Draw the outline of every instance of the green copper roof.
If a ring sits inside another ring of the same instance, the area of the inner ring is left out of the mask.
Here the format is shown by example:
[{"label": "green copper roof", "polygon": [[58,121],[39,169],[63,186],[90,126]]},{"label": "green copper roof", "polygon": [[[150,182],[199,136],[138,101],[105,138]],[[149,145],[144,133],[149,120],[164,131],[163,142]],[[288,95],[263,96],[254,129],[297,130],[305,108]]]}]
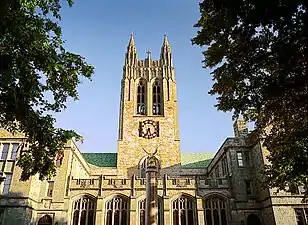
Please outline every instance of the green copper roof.
[{"label": "green copper roof", "polygon": [[213,158],[215,153],[201,152],[197,153],[181,153],[181,164],[183,168],[191,169],[206,168],[210,162],[212,158]]},{"label": "green copper roof", "polygon": [[[213,157],[215,153],[211,153],[201,152],[199,153],[181,153],[181,163],[183,168],[191,169],[206,168]],[[88,163],[99,167],[116,167],[117,163],[117,153],[82,153],[84,157]]]},{"label": "green copper roof", "polygon": [[117,153],[82,153],[87,162],[93,165],[100,167],[116,167],[117,163]]}]

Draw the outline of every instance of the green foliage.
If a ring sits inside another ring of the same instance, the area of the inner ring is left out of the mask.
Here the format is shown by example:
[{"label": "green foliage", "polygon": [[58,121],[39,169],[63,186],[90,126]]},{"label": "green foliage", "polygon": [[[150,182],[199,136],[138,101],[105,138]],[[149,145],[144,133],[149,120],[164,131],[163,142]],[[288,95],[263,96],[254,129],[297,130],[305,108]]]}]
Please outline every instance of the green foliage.
[{"label": "green foliage", "polygon": [[[23,132],[26,136],[30,149],[23,148],[17,163],[22,169],[21,179],[26,180],[31,176],[38,173],[41,180],[56,173],[54,162],[56,156],[68,140],[82,138],[72,130],[66,130],[55,127],[55,119],[52,114],[64,110],[68,98],[78,99],[77,87],[81,82],[82,77],[90,79],[94,71],[93,67],[85,62],[83,57],[66,51],[63,46],[61,27],[59,26],[61,5],[59,0],[5,0],[0,2],[0,60],[1,64],[0,71],[0,126],[12,132]],[[68,5],[72,6],[73,2],[68,0]],[[48,98],[45,96],[53,96]]]},{"label": "green foliage", "polygon": [[203,53],[205,58],[204,67],[214,68],[212,72],[214,84],[209,93],[217,96],[218,103],[217,108],[223,111],[234,111],[234,119],[240,115],[250,121],[254,121],[256,126],[255,137],[263,137],[264,144],[270,151],[269,160],[271,164],[266,168],[267,180],[269,187],[276,187],[280,190],[286,190],[286,186],[297,185],[303,185],[308,187],[308,125],[307,121],[308,113],[307,95],[308,89],[307,79],[308,43],[308,0],[276,0],[268,1],[246,0],[206,0],[200,4],[201,17],[195,26],[198,30],[197,35],[192,39],[193,44],[207,47]]}]

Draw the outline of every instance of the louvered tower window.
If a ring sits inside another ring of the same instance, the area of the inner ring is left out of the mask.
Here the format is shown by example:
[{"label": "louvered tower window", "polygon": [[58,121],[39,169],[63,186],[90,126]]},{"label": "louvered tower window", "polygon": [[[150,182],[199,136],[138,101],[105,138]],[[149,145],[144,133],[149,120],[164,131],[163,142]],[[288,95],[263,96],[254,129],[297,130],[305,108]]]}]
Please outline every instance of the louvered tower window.
[{"label": "louvered tower window", "polygon": [[161,90],[161,86],[160,82],[156,81],[155,81],[152,88],[152,94],[153,106],[153,110],[152,114],[155,115],[162,115],[162,109]]},{"label": "louvered tower window", "polygon": [[140,115],[146,115],[146,85],[144,81],[142,80],[140,80],[138,85],[137,88],[137,114]]}]

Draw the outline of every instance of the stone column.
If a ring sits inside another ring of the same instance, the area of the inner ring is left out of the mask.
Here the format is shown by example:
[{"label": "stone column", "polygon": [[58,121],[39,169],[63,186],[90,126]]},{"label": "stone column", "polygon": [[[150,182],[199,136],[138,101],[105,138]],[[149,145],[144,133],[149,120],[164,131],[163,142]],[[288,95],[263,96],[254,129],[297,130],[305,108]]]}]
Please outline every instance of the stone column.
[{"label": "stone column", "polygon": [[157,181],[158,165],[158,161],[154,156],[150,156],[147,160],[146,177],[146,211],[145,224],[148,225],[157,225],[158,223],[158,206],[157,185]]},{"label": "stone column", "polygon": [[135,197],[131,197],[130,202],[130,220],[129,224],[132,225],[136,225],[137,223],[138,220],[139,222],[139,219],[137,219],[137,222],[136,219],[136,212],[137,214],[136,210],[138,203]]},{"label": "stone column", "polygon": [[198,221],[198,225],[204,225],[205,223],[204,219],[205,219],[204,215],[204,211],[203,202],[202,198],[198,197],[197,198],[197,213]]}]

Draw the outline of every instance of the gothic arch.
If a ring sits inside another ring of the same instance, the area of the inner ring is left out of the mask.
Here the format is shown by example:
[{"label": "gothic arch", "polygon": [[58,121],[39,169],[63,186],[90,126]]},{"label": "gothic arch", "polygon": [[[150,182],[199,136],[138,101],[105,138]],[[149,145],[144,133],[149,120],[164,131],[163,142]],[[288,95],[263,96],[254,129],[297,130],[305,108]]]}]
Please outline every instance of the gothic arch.
[{"label": "gothic arch", "polygon": [[208,198],[215,197],[215,196],[223,199],[226,201],[228,201],[228,196],[225,195],[221,193],[217,192],[212,192],[210,193],[209,193],[203,196],[202,199],[204,200]]},{"label": "gothic arch", "polygon": [[105,197],[104,199],[104,203],[105,203],[112,199],[116,197],[119,197],[125,199],[126,201],[130,201],[130,198],[126,195],[121,193],[115,192],[117,193],[114,193],[110,195]]},{"label": "gothic arch", "polygon": [[152,109],[152,114],[155,115],[163,115],[163,82],[159,79],[156,78],[151,81],[151,91]]},{"label": "gothic arch", "polygon": [[79,199],[83,197],[86,197],[92,199],[96,201],[96,199],[97,197],[89,193],[78,193],[80,194],[73,195],[71,199],[71,202],[75,202],[74,201]]},{"label": "gothic arch", "polygon": [[204,210],[205,224],[208,225],[227,225],[228,223],[228,200],[224,195],[217,193],[213,193],[203,198],[203,206]]},{"label": "gothic arch", "polygon": [[52,225],[53,220],[51,216],[47,214],[44,215],[39,219],[37,224],[40,225]]},{"label": "gothic arch", "polygon": [[183,192],[179,192],[181,193],[175,195],[170,198],[170,200],[171,202],[176,199],[177,199],[182,196],[186,198],[188,198],[194,201],[195,201],[195,197],[192,195],[188,193]]},{"label": "gothic arch", "polygon": [[96,198],[92,195],[88,194],[84,194],[82,195],[77,195],[73,197],[71,205],[72,209],[72,224],[75,225],[94,225],[95,223],[96,202]]},{"label": "gothic arch", "polygon": [[138,168],[140,172],[140,178],[146,178],[146,161],[148,156],[143,157],[139,162],[138,167]]},{"label": "gothic arch", "polygon": [[181,193],[181,194],[175,196],[171,198],[170,210],[171,210],[172,225],[184,225],[188,224],[191,225],[195,225],[197,220],[196,209],[196,202],[194,197],[190,195],[185,193]]},{"label": "gothic arch", "polygon": [[136,106],[135,108],[137,116],[138,115],[147,115],[148,92],[147,81],[143,78],[137,78],[135,84],[135,94],[136,98],[135,102]]},{"label": "gothic arch", "polygon": [[126,195],[120,194],[114,194],[112,195],[107,197],[104,202],[105,202],[105,225],[128,225],[129,221],[130,203],[129,199]]}]

